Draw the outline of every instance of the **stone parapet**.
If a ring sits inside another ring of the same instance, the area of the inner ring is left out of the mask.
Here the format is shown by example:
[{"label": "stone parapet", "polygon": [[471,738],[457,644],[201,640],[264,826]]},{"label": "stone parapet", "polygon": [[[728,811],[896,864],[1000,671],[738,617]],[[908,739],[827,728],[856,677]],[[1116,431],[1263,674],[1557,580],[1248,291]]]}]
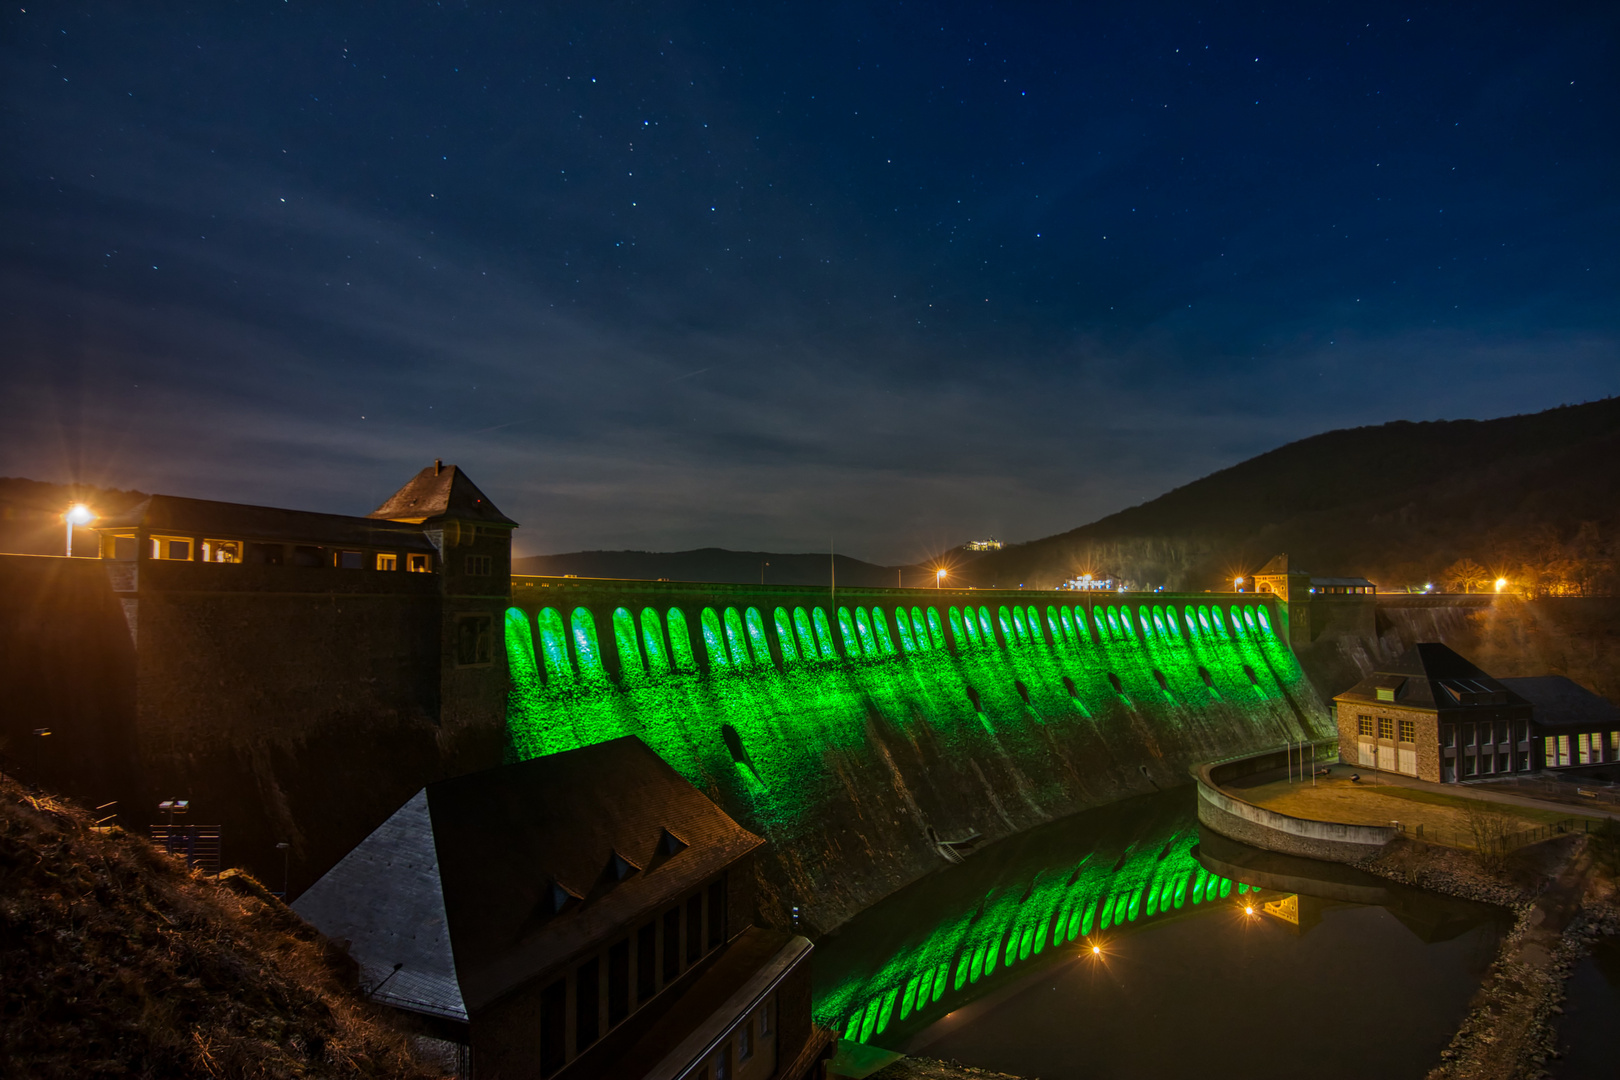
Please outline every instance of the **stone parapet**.
[{"label": "stone parapet", "polygon": [[[1197,813],[1201,824],[1219,834],[1257,848],[1334,862],[1354,862],[1376,853],[1399,834],[1393,827],[1359,825],[1294,817],[1261,807],[1235,796],[1220,786],[1221,781],[1285,766],[1289,751],[1273,750],[1264,753],[1202,764],[1191,769],[1198,790]],[[1330,741],[1304,747],[1308,765],[1314,763],[1321,748],[1337,745]],[[1299,761],[1300,750],[1291,751]]]}]

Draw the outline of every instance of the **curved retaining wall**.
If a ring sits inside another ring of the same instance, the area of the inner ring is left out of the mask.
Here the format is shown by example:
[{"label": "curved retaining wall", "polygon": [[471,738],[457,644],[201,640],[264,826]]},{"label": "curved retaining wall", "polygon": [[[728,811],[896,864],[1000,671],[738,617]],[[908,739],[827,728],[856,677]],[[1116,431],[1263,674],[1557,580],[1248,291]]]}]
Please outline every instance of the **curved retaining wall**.
[{"label": "curved retaining wall", "polygon": [[[1200,823],[1224,836],[1258,848],[1336,862],[1354,862],[1379,850],[1399,833],[1393,827],[1356,825],[1295,817],[1259,807],[1228,792],[1221,785],[1241,776],[1283,768],[1289,759],[1283,749],[1202,764],[1191,770],[1197,784],[1197,810]],[[1312,744],[1313,752],[1338,745],[1333,739]]]},{"label": "curved retaining wall", "polygon": [[763,915],[781,920],[795,904],[810,927],[827,930],[891,892],[956,858],[967,847],[1130,795],[1181,784],[1195,761],[1329,733],[1332,721],[1286,645],[1273,631],[1276,610],[1260,598],[923,590],[823,589],[517,577],[505,640],[514,684],[507,715],[512,756],[525,759],[634,733],[745,826],[772,841],[758,862]]}]

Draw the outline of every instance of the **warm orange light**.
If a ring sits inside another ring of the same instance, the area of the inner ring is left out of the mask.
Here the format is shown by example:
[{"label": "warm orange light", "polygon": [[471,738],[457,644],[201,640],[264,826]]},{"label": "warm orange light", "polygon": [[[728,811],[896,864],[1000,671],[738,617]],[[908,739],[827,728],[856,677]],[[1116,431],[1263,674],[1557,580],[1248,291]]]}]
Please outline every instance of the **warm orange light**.
[{"label": "warm orange light", "polygon": [[1254,915],[1254,909],[1252,905],[1250,905],[1245,907],[1245,913],[1249,915]]},{"label": "warm orange light", "polygon": [[83,504],[76,504],[67,511],[65,516],[67,521],[75,525],[86,525],[96,517],[91,510]]},{"label": "warm orange light", "polygon": [[1100,946],[1093,945],[1091,950],[1094,955],[1101,954]]},{"label": "warm orange light", "polygon": [[936,577],[942,578],[947,576],[947,569],[940,569],[936,571]]},{"label": "warm orange light", "polygon": [[1502,592],[1508,584],[1507,578],[1498,578],[1495,582],[1495,592]]}]

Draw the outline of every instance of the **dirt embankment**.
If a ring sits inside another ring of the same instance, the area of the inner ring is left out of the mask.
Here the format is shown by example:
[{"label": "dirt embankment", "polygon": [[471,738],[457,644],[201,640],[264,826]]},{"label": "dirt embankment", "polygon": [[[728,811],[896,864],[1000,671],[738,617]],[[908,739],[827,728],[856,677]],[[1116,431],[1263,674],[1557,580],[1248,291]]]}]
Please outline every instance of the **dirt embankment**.
[{"label": "dirt embankment", "polygon": [[346,958],[249,877],[227,873],[217,882],[192,873],[138,836],[94,829],[88,815],[73,806],[28,791],[0,774],[0,1075],[40,1078],[131,1077],[391,1077],[414,1080],[441,1075],[417,1060],[407,1039],[354,993]]},{"label": "dirt embankment", "polygon": [[1595,939],[1620,933],[1620,907],[1616,907],[1616,869],[1620,867],[1620,834],[1612,829],[1597,835],[1574,834],[1515,851],[1500,872],[1487,871],[1473,855],[1402,839],[1359,865],[1370,872],[1429,890],[1509,907],[1518,915],[1467,1016],[1428,1080],[1517,1080],[1547,1076],[1547,1063],[1559,1055],[1556,1022],[1564,996],[1563,982]]}]

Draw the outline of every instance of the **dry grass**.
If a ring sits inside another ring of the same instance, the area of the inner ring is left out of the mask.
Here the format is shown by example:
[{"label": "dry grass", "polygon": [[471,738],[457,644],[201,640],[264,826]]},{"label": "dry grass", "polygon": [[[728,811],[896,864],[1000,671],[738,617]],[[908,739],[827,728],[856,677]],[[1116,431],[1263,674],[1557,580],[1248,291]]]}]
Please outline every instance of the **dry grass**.
[{"label": "dry grass", "polygon": [[416,1060],[406,1038],[346,986],[342,961],[328,943],[248,878],[234,890],[190,872],[138,836],[92,830],[87,815],[74,807],[28,794],[10,779],[0,775],[0,1075],[35,1077],[376,1077],[423,1078],[439,1075]]},{"label": "dry grass", "polygon": [[[1396,820],[1410,828],[1422,823],[1426,840],[1472,848],[1472,830],[1468,810],[1479,801],[1420,789],[1375,784],[1368,778],[1355,785],[1345,778],[1335,776],[1320,779],[1314,787],[1309,783],[1277,781],[1240,790],[1242,798],[1268,809],[1298,817],[1370,825],[1387,825]],[[1497,805],[1517,831],[1569,818],[1572,814],[1506,804]]]}]

